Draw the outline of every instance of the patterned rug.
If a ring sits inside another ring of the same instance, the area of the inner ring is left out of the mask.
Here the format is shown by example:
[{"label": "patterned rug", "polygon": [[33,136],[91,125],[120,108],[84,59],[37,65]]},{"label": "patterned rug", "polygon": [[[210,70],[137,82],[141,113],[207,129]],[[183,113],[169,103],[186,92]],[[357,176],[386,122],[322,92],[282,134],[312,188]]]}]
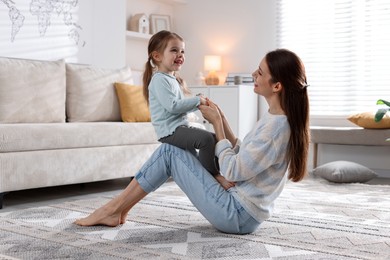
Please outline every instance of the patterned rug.
[{"label": "patterned rug", "polygon": [[331,184],[323,180],[309,179],[299,183],[288,183],[276,204],[274,216],[264,223],[255,233],[247,235],[231,235],[218,232],[202,217],[173,182],[166,183],[157,191],[149,195],[131,211],[125,224],[112,228],[102,226],[92,227],[81,227],[71,224],[75,219],[86,215],[111,198],[101,197],[92,200],[76,201],[45,207],[0,213],[0,259],[226,259],[390,259],[390,186],[359,184]]}]

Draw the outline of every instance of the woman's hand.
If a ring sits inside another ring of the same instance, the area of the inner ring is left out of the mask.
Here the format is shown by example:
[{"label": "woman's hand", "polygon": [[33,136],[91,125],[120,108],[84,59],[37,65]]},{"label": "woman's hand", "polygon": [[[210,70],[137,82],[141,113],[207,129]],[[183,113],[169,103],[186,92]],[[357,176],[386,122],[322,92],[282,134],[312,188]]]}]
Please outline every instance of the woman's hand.
[{"label": "woman's hand", "polygon": [[208,103],[207,99],[200,95],[199,98],[200,96],[200,105],[206,105],[207,107]]},{"label": "woman's hand", "polygon": [[[222,124],[222,130],[224,131],[216,130],[220,128],[219,127],[218,125],[214,124],[213,125],[215,132],[217,133],[217,140],[222,140],[218,138],[226,139],[224,138],[226,138],[231,142],[233,146],[235,146],[237,142],[237,139],[234,134],[223,112],[218,105],[217,105],[213,102],[207,98],[206,99],[210,107],[216,108],[220,116]],[[222,133],[222,135],[218,135],[220,133]],[[208,121],[211,123],[213,122]]]},{"label": "woman's hand", "polygon": [[208,105],[199,105],[199,109],[205,119],[210,123],[214,125],[214,124],[218,122],[222,122],[222,117],[218,108],[213,102],[206,98]]},{"label": "woman's hand", "polygon": [[208,103],[208,106],[202,105],[199,106],[199,109],[203,116],[207,121],[213,125],[214,131],[216,136],[216,140],[219,141],[226,138],[225,134],[224,127],[223,119],[217,106],[212,102],[208,99],[206,99]]},{"label": "woman's hand", "polygon": [[217,107],[218,111],[222,118],[224,118],[224,114],[223,112],[217,104],[216,104],[208,98],[206,97],[207,104],[212,104]]}]

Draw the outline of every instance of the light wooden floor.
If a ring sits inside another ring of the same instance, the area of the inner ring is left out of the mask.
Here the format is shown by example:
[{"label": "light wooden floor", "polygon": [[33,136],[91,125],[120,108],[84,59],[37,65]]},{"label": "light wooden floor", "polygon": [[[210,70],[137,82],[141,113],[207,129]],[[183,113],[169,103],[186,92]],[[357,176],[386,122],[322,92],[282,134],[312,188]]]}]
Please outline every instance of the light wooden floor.
[{"label": "light wooden floor", "polygon": [[[97,197],[103,195],[117,195],[127,186],[130,181],[130,178],[123,178],[125,179],[120,179],[98,182],[82,184],[62,186],[46,188],[17,191],[8,193],[4,198],[3,207],[0,212],[6,212],[35,207],[45,206],[68,201]],[[390,185],[390,178],[377,178],[369,182],[370,184],[375,185],[381,184],[386,185]]]}]

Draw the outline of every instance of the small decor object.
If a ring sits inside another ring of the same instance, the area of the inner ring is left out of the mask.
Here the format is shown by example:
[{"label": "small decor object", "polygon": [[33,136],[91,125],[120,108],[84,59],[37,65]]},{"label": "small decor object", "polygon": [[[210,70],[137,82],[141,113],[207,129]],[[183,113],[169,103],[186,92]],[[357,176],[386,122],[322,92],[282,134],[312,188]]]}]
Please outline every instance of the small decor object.
[{"label": "small decor object", "polygon": [[205,80],[206,84],[209,85],[218,85],[219,83],[219,78],[216,72],[221,70],[221,56],[213,55],[206,55],[204,58],[204,70],[209,72]]},{"label": "small decor object", "polygon": [[152,34],[154,34],[160,31],[165,30],[170,31],[171,29],[171,24],[170,17],[169,15],[151,14],[150,17],[150,26]]},{"label": "small decor object", "polygon": [[234,76],[234,83],[235,85],[239,85],[242,84],[243,80],[244,79],[240,76]]},{"label": "small decor object", "polygon": [[253,77],[252,77],[251,73],[228,73],[225,82],[226,85],[253,85],[254,83]]},{"label": "small decor object", "polygon": [[366,167],[357,163],[346,161],[335,161],[333,162],[327,163],[316,168],[311,172],[316,176],[321,177],[331,182],[340,183],[357,183],[355,182],[363,183],[368,181],[378,176],[374,171],[373,171]]},{"label": "small decor object", "polygon": [[149,34],[149,27],[150,29],[149,21],[148,17],[143,13],[139,13],[141,14],[136,14],[130,18],[130,30],[133,31],[139,32],[145,34]]},{"label": "small decor object", "polygon": [[197,85],[201,86],[205,84],[205,77],[204,77],[202,72],[198,72],[196,75],[195,80],[196,85]]}]

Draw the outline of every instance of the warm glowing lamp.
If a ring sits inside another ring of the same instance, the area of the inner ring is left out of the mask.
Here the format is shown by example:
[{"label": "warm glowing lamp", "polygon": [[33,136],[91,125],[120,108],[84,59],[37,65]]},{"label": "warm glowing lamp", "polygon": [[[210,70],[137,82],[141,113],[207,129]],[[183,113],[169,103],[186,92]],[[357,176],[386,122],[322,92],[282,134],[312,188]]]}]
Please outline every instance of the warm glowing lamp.
[{"label": "warm glowing lamp", "polygon": [[220,70],[221,70],[221,56],[213,55],[206,55],[204,59],[204,67],[205,71],[209,71],[209,73],[205,79],[206,84],[209,85],[217,85],[219,84],[219,80],[218,76],[216,72]]}]

